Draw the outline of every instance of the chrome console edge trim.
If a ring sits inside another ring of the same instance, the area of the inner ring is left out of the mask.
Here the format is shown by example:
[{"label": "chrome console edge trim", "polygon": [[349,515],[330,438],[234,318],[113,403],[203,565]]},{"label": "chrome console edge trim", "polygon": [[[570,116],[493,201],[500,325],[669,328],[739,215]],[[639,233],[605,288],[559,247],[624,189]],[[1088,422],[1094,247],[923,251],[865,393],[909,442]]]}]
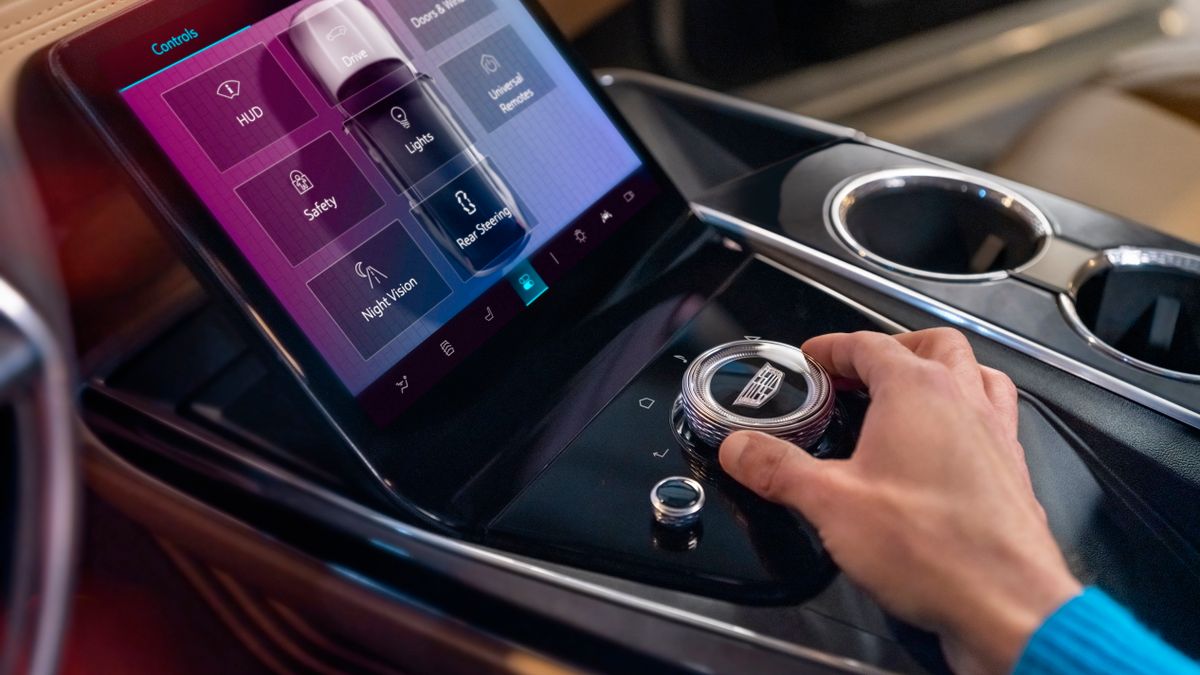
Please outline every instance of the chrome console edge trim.
[{"label": "chrome console edge trim", "polygon": [[1005,345],[1049,365],[1190,426],[1200,429],[1200,413],[1168,400],[1003,328],[887,279],[869,271],[770,231],[738,217],[698,203],[692,203],[691,208],[701,220],[767,249],[758,251],[767,255],[772,250],[785,252],[824,269],[847,276],[869,288],[910,304],[948,322]]},{"label": "chrome console edge trim", "polygon": [[843,303],[848,305],[879,323],[888,327],[895,333],[902,333],[913,332],[909,328],[852,298],[827,286],[803,273],[778,261],[765,256],[757,252],[754,257],[764,263],[807,284],[811,285]]}]

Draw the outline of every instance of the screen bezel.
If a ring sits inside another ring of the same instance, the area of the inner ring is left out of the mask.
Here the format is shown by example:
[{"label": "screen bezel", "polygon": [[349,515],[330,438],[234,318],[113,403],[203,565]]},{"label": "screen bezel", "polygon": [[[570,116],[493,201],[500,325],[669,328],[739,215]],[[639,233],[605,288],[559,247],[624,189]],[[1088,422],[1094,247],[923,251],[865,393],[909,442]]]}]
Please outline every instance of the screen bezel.
[{"label": "screen bezel", "polygon": [[[185,0],[152,0],[135,6],[82,33],[58,43],[50,54],[50,66],[54,75],[126,167],[151,211],[180,245],[200,279],[223,292],[237,306],[255,332],[276,355],[365,464],[381,488],[414,513],[448,526],[445,515],[431,512],[397,492],[380,467],[387,453],[404,451],[395,444],[404,434],[405,419],[420,412],[420,403],[386,427],[377,427],[272,293],[222,227],[215,220],[119,95],[118,89],[147,75],[155,66],[115,57],[114,50],[147,33],[147,28],[163,26],[201,11],[229,34],[295,4],[292,0],[210,0],[200,7]],[[469,396],[472,384],[465,374],[485,360],[515,348],[537,326],[580,315],[604,297],[667,230],[690,212],[686,201],[572,52],[570,47],[537,3],[521,0],[567,63],[628,142],[662,192],[572,271],[563,282],[509,323],[422,398],[455,399],[454,386]]]}]

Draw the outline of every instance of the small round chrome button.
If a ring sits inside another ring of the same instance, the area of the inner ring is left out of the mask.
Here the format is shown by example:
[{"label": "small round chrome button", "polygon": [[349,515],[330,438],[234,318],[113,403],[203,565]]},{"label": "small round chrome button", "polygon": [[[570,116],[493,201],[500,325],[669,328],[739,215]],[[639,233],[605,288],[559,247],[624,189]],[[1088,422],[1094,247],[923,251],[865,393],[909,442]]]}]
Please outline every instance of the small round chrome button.
[{"label": "small round chrome button", "polygon": [[650,496],[656,522],[666,527],[683,529],[695,525],[699,519],[705,503],[705,492],[703,486],[695,480],[687,477],[669,477],[657,483],[652,490]]},{"label": "small round chrome button", "polygon": [[727,344],[708,351],[692,362],[684,375],[682,392],[678,403],[694,436],[708,446],[716,448],[732,433],[743,430],[761,431],[808,449],[818,443],[833,419],[836,407],[832,383],[822,367],[796,347],[771,341],[747,340]]}]

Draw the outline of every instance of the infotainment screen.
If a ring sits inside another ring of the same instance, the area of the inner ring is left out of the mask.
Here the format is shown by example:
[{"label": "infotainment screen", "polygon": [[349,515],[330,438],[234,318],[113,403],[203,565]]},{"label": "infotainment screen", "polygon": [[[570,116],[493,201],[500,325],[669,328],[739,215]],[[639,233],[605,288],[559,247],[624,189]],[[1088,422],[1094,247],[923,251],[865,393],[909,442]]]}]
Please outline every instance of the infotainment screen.
[{"label": "infotainment screen", "polygon": [[148,41],[162,69],[119,89],[123,100],[342,383],[378,425],[386,425],[472,351],[547,293],[601,242],[651,201],[659,189],[637,154],[525,8],[516,0],[324,0],[301,2],[220,37],[183,25]]}]

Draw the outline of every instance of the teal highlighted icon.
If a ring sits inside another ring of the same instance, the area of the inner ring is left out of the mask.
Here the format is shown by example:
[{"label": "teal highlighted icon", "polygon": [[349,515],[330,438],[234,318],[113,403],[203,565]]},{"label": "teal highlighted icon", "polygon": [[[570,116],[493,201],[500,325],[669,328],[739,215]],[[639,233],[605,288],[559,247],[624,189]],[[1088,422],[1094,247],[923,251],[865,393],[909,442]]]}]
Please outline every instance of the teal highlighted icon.
[{"label": "teal highlighted icon", "polygon": [[514,268],[508,276],[508,280],[526,306],[530,305],[549,289],[547,285],[533,268],[531,264],[527,261]]}]

